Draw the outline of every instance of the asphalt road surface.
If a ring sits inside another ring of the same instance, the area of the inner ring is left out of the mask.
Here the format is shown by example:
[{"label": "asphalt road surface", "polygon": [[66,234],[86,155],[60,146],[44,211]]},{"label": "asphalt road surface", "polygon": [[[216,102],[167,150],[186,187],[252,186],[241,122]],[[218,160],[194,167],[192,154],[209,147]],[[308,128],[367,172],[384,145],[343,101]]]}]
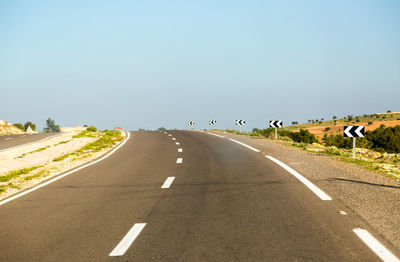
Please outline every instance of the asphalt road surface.
[{"label": "asphalt road surface", "polygon": [[[339,214],[345,209],[337,200],[323,200],[324,195],[305,181],[295,176],[267,156],[268,152],[258,152],[234,141],[201,132],[179,131],[169,131],[168,134],[161,132],[131,132],[129,140],[109,157],[30,193],[0,205],[0,261],[381,261],[375,251],[382,244],[397,255],[377,233],[353,214]],[[396,261],[394,255],[383,250],[381,256],[388,261]],[[371,250],[366,243],[373,245]],[[364,241],[357,234],[364,237]]]},{"label": "asphalt road surface", "polygon": [[8,135],[1,135],[0,138],[0,150],[1,150],[17,146],[34,142],[50,137],[56,135],[56,133],[40,133],[36,134],[28,134]]}]

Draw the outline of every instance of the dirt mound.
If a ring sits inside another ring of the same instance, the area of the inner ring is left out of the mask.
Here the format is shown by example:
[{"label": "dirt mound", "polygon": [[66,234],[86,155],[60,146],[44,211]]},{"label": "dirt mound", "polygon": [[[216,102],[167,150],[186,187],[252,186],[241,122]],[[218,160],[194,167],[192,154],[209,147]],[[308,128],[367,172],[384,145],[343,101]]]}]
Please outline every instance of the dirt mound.
[{"label": "dirt mound", "polygon": [[23,134],[26,133],[22,130],[10,124],[8,121],[0,120],[0,135],[15,134]]}]

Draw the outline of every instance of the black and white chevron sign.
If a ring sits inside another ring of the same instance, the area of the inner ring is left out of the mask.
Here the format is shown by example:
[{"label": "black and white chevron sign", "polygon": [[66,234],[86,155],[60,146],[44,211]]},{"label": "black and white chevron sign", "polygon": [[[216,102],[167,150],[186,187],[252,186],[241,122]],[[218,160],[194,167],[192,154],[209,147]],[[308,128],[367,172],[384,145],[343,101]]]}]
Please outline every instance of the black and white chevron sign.
[{"label": "black and white chevron sign", "polygon": [[196,123],[193,121],[188,121],[188,125],[194,126],[193,125]]},{"label": "black and white chevron sign", "polygon": [[236,125],[241,125],[239,126],[244,125],[245,125],[246,121],[244,120],[236,120]]},{"label": "black and white chevron sign", "polygon": [[283,121],[281,120],[273,120],[269,122],[270,127],[279,128],[281,128],[283,125]]},{"label": "black and white chevron sign", "polygon": [[347,137],[364,137],[364,133],[365,127],[363,126],[344,126],[344,136]]},{"label": "black and white chevron sign", "polygon": [[216,122],[216,120],[210,120],[209,123],[211,125],[215,124]]}]

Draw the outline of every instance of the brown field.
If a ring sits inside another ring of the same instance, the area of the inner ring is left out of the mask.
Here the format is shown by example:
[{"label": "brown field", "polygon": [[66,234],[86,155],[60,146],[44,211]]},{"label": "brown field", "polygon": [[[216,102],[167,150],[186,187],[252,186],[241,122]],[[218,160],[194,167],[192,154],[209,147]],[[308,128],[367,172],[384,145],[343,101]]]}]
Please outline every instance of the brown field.
[{"label": "brown field", "polygon": [[[336,125],[314,126],[313,127],[305,128],[303,128],[307,130],[311,133],[315,135],[319,138],[321,138],[326,134],[330,135],[331,134],[336,134],[343,133],[344,125],[341,123]],[[400,125],[400,120],[392,120],[390,121],[377,121],[370,125],[369,126],[367,122],[362,122],[354,124],[349,123],[345,125],[348,126],[348,125],[361,126],[365,126],[365,131],[371,131],[376,129],[380,127],[381,124],[385,125],[385,127],[393,127],[397,125]],[[328,127],[332,128],[328,132],[324,130]]]}]

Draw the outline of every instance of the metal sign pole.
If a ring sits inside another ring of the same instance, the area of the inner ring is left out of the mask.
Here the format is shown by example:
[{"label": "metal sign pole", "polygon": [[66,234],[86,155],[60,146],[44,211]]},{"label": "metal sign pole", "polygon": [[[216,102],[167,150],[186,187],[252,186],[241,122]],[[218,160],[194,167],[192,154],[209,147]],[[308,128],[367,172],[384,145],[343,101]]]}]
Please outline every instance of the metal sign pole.
[{"label": "metal sign pole", "polygon": [[275,128],[275,140],[277,140],[277,128]]},{"label": "metal sign pole", "polygon": [[356,137],[353,137],[353,158],[355,158],[355,154],[356,154],[355,150],[356,146]]}]

